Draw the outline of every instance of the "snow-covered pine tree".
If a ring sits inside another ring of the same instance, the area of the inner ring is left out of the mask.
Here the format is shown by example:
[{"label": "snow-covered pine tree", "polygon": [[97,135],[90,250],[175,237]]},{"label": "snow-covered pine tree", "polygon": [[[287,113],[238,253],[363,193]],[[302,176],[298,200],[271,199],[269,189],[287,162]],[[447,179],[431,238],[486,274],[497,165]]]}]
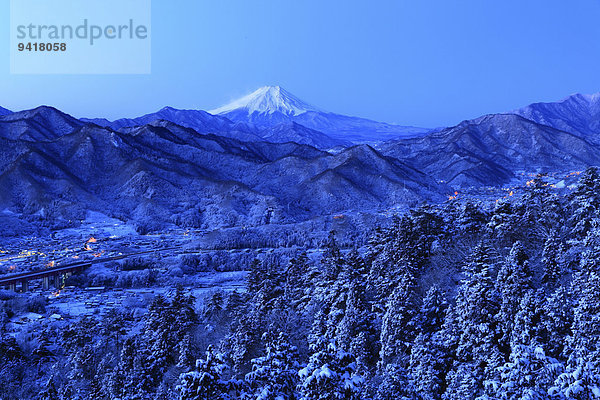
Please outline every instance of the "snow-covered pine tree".
[{"label": "snow-covered pine tree", "polygon": [[543,313],[541,296],[544,292],[530,289],[524,295],[520,303],[519,310],[516,315],[510,343],[510,353],[508,362],[498,368],[499,375],[495,380],[488,380],[486,384],[488,391],[495,398],[504,400],[531,399],[546,399],[555,379],[564,369],[563,364],[556,359],[547,355],[543,348],[542,341],[542,329],[540,321]]},{"label": "snow-covered pine tree", "polygon": [[332,230],[329,234],[325,244],[321,262],[322,273],[320,279],[329,282],[335,281],[338,275],[341,271],[343,267],[344,261],[342,254],[335,238],[336,232]]},{"label": "snow-covered pine tree", "polygon": [[237,289],[229,293],[225,309],[228,318],[233,319],[237,315],[241,314],[248,304],[249,294],[240,292]]},{"label": "snow-covered pine tree", "polygon": [[556,232],[554,232],[546,240],[542,253],[542,264],[543,268],[542,283],[550,290],[554,290],[563,273],[562,268],[562,258],[564,251],[563,247]]},{"label": "snow-covered pine tree", "polygon": [[594,219],[591,223],[591,228],[583,242],[584,250],[582,253],[579,266],[581,273],[575,276],[576,279],[579,275],[584,280],[583,285],[585,285],[587,277],[593,272],[600,274],[600,219]]},{"label": "snow-covered pine tree", "polygon": [[263,338],[266,342],[266,355],[252,360],[252,371],[245,376],[246,383],[249,388],[244,397],[249,399],[262,400],[293,400],[297,399],[296,387],[298,383],[298,370],[299,368],[297,348],[289,343],[284,334],[282,332],[275,338],[270,339],[268,334],[263,335]]},{"label": "snow-covered pine tree", "polygon": [[174,316],[174,325],[170,330],[173,336],[172,340],[176,343],[182,340],[189,332],[198,319],[195,309],[195,297],[190,293],[186,293],[184,289],[181,285],[177,285],[175,293],[171,301],[170,308]]},{"label": "snow-covered pine tree", "polygon": [[573,293],[568,289],[563,286],[559,286],[547,299],[542,306],[543,308],[541,324],[546,338],[546,351],[549,355],[562,361],[566,361],[566,355],[564,351],[565,341],[571,334],[571,328],[573,321]]},{"label": "snow-covered pine tree", "polygon": [[170,364],[172,364],[175,358],[175,349],[172,348],[169,341],[169,332],[164,326],[164,328],[156,332],[153,336],[147,360],[146,361],[147,371],[149,372],[156,382],[159,382],[162,376]]},{"label": "snow-covered pine tree", "polygon": [[454,368],[451,370],[446,378],[447,388],[442,397],[443,400],[459,400],[484,398],[483,385],[483,381],[482,376],[484,373],[482,365],[471,362],[470,363],[462,362],[456,364]]},{"label": "snow-covered pine tree", "polygon": [[402,365],[406,365],[410,351],[410,346],[417,333],[417,323],[416,319],[418,315],[419,303],[420,299],[417,291],[418,289],[415,279],[410,276],[406,276],[405,278],[400,280],[397,286],[392,293],[387,302],[384,315],[382,320],[381,337],[381,345],[380,358],[383,365],[394,363]]},{"label": "snow-covered pine tree", "polygon": [[178,359],[177,366],[181,368],[185,371],[189,371],[194,365],[194,358],[192,352],[191,336],[188,333],[178,345],[178,352],[179,354]]},{"label": "snow-covered pine tree", "polygon": [[127,375],[125,383],[126,393],[133,397],[137,396],[143,399],[149,398],[159,384],[162,380],[162,370],[156,368],[158,364],[151,360],[151,350],[144,342],[138,342],[139,344],[136,350],[134,361],[134,367],[132,373]]},{"label": "snow-covered pine tree", "polygon": [[233,367],[236,372],[240,372],[247,364],[251,359],[257,355],[258,351],[262,346],[260,342],[261,334],[261,320],[257,310],[253,309],[244,314],[240,314],[234,321],[232,325],[232,333],[226,339],[226,345],[229,350],[228,354],[231,358],[233,362]]},{"label": "snow-covered pine tree", "polygon": [[519,400],[523,399],[540,400],[549,399],[549,393],[556,377],[562,372],[564,368],[562,363],[555,359],[546,355],[542,347],[534,341],[527,345],[519,344],[513,345],[509,361],[504,365],[499,368],[500,376],[500,382],[488,382],[488,390],[493,394],[492,398],[502,400]]},{"label": "snow-covered pine tree", "polygon": [[416,338],[411,347],[411,351],[409,365],[411,387],[412,387],[420,400],[436,400],[440,399],[446,385],[445,378],[448,371],[448,357],[438,335],[434,334],[428,335],[421,332]]},{"label": "snow-covered pine tree", "polygon": [[54,358],[54,353],[48,348],[52,345],[46,333],[45,332],[41,332],[39,337],[37,343],[36,347],[32,351],[31,357],[33,361],[39,366],[50,360]]},{"label": "snow-covered pine tree", "polygon": [[306,252],[302,252],[298,257],[290,260],[285,276],[284,294],[287,302],[292,309],[296,311],[300,311],[307,305],[310,300],[310,293],[313,277],[311,273],[313,270],[308,258]]},{"label": "snow-covered pine tree", "polygon": [[365,297],[365,291],[364,276],[361,275],[348,284],[348,289],[343,316],[339,323],[335,327],[335,338],[343,350],[350,352],[356,356],[360,368],[370,368],[376,365],[379,355],[379,334],[375,316],[371,311],[370,306]]},{"label": "snow-covered pine tree", "polygon": [[368,267],[365,261],[356,248],[353,248],[346,256],[341,278],[344,281],[349,284],[354,284],[355,286],[363,291],[366,289],[366,282],[368,274]]},{"label": "snow-covered pine tree", "polygon": [[224,295],[222,290],[215,290],[212,294],[206,301],[204,305],[202,313],[205,319],[214,323],[218,323],[223,315],[223,311],[225,306],[224,301]]},{"label": "snow-covered pine tree", "polygon": [[263,264],[259,259],[255,258],[250,264],[249,273],[247,277],[247,288],[252,296],[260,290],[262,280],[266,274],[266,268]]},{"label": "snow-covered pine tree", "polygon": [[501,246],[508,246],[516,240],[519,235],[519,217],[512,202],[502,199],[497,201],[487,224],[486,228]]},{"label": "snow-covered pine tree", "polygon": [[519,199],[517,206],[519,217],[518,225],[520,230],[520,236],[529,243],[541,243],[560,223],[562,219],[562,207],[557,195],[554,193],[549,184],[542,175],[538,175],[528,182],[524,193]]},{"label": "snow-covered pine tree", "polygon": [[377,384],[375,399],[378,400],[416,400],[415,389],[411,386],[410,375],[407,370],[396,364],[387,364],[381,372],[381,383]]},{"label": "snow-covered pine tree", "polygon": [[434,285],[428,291],[423,301],[417,320],[417,328],[419,333],[411,347],[409,367],[412,386],[420,399],[427,400],[440,399],[445,389],[445,378],[448,367],[448,358],[441,334],[447,306],[444,296],[438,286]]},{"label": "snow-covered pine tree", "polygon": [[592,228],[591,221],[599,216],[600,204],[600,173],[596,167],[590,167],[582,173],[575,189],[570,196],[570,207],[572,211],[570,220],[571,232],[573,237],[583,239]]},{"label": "snow-covered pine tree", "polygon": [[168,320],[167,312],[169,307],[169,303],[163,295],[157,294],[148,307],[148,311],[145,317],[145,324],[144,329],[147,337],[152,337],[156,331],[157,332],[165,328],[165,325],[170,323],[173,321]]},{"label": "snow-covered pine tree", "polygon": [[197,360],[196,365],[196,370],[181,374],[179,378],[180,382],[177,388],[180,400],[227,400],[236,398],[235,394],[237,383],[235,380],[226,378],[226,373],[228,366],[221,354],[216,353],[210,345],[206,354],[206,358]]},{"label": "snow-covered pine tree", "polygon": [[526,345],[533,343],[543,344],[544,339],[544,334],[542,324],[543,312],[544,294],[542,290],[528,289],[521,294],[518,310],[514,317],[514,323],[510,338],[510,344],[512,348],[518,345]]},{"label": "snow-covered pine tree", "polygon": [[259,287],[255,288],[251,293],[254,293],[254,298],[259,310],[266,312],[276,308],[280,302],[284,293],[285,277],[280,267],[272,260],[264,260],[262,263]]},{"label": "snow-covered pine tree", "polygon": [[387,300],[400,281],[404,280],[408,277],[415,279],[422,271],[429,261],[431,245],[436,236],[427,236],[416,228],[413,219],[407,215],[400,218],[394,218],[392,225],[383,231],[377,238],[383,242],[379,245],[371,241],[370,257],[372,260],[367,279],[369,293],[373,293],[376,301],[375,308],[380,311],[384,311]]},{"label": "snow-covered pine tree", "polygon": [[417,328],[419,333],[428,334],[432,334],[437,332],[442,328],[448,306],[445,294],[438,285],[434,284],[427,291],[421,305],[417,319]]},{"label": "snow-covered pine tree", "polygon": [[15,338],[3,332],[0,332],[0,360],[4,366],[5,365],[10,362],[14,361],[18,361],[24,358],[23,352]]},{"label": "snow-covered pine tree", "polygon": [[107,374],[105,381],[105,387],[112,398],[122,398],[128,393],[133,393],[135,389],[134,366],[135,368],[135,355],[137,347],[136,340],[132,337],[128,337],[124,342],[117,365]]},{"label": "snow-covered pine tree", "polygon": [[92,378],[90,383],[89,390],[87,396],[90,400],[103,400],[107,399],[106,393],[104,393],[101,380],[101,376],[97,374]]},{"label": "snow-covered pine tree", "polygon": [[154,396],[153,400],[175,400],[175,394],[163,380],[157,389],[156,393]]},{"label": "snow-covered pine tree", "polygon": [[[556,379],[556,390],[567,398],[571,398],[579,400],[588,400],[600,398],[600,276],[596,271],[590,270],[582,266],[582,270],[574,281],[574,285],[579,294],[578,303],[574,311],[574,318],[572,328],[572,334],[568,341],[568,345],[566,350],[569,355],[566,371]],[[586,264],[585,254],[581,264]]]},{"label": "snow-covered pine tree", "polygon": [[531,275],[529,268],[529,258],[520,242],[515,242],[511,249],[510,253],[506,260],[502,265],[498,273],[496,281],[496,287],[500,297],[500,309],[497,317],[501,325],[503,338],[501,344],[507,354],[512,332],[515,317],[518,311],[520,302],[526,292],[532,288]]},{"label": "snow-covered pine tree", "polygon": [[365,378],[356,373],[357,364],[353,355],[340,349],[335,343],[327,340],[319,340],[316,344],[311,346],[312,352],[306,367],[299,371],[300,381],[298,385],[301,400],[334,400],[338,399],[355,400],[361,399],[361,394]]},{"label": "snow-covered pine tree", "polygon": [[491,274],[490,248],[483,244],[479,244],[474,250],[465,266],[465,278],[461,282],[454,309],[449,315],[453,319],[449,325],[455,326],[448,333],[457,335],[457,338],[447,338],[448,342],[455,343],[456,348],[453,367],[447,378],[448,387],[444,395],[444,399],[475,398],[484,394],[484,381],[494,379],[497,374],[497,368],[503,363],[498,344],[501,336],[496,317],[499,310],[499,300]]},{"label": "snow-covered pine tree", "polygon": [[468,201],[460,207],[458,217],[456,221],[456,229],[464,235],[478,235],[485,227],[488,221],[488,216],[485,212],[483,207],[479,204],[476,204]]}]

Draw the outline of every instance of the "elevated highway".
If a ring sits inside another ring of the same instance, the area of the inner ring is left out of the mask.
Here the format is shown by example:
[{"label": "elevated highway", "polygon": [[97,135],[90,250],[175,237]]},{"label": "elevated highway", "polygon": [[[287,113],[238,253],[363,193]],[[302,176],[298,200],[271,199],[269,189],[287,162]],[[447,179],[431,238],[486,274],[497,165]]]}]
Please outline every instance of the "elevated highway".
[{"label": "elevated highway", "polygon": [[0,276],[0,287],[4,287],[10,290],[17,290],[17,285],[21,284],[21,291],[28,291],[30,280],[42,280],[42,287],[47,290],[52,282],[55,287],[60,287],[65,278],[73,274],[84,270],[95,264],[100,264],[112,261],[124,259],[135,256],[157,253],[181,249],[181,247],[171,247],[124,254],[120,254],[115,256],[101,258],[64,264],[46,268],[40,270]]}]

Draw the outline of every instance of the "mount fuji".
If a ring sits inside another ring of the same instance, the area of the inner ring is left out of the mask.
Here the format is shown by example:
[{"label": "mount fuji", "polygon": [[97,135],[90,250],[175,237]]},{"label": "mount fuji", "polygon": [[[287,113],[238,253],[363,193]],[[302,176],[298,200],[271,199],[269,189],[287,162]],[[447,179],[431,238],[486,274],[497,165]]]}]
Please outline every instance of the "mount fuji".
[{"label": "mount fuji", "polygon": [[249,123],[259,128],[271,128],[278,124],[294,122],[310,129],[321,132],[335,139],[349,141],[356,143],[373,143],[393,139],[422,136],[427,133],[430,129],[389,124],[356,117],[347,116],[324,111],[303,101],[279,86],[264,86],[249,94],[226,105],[210,111],[210,113],[228,118],[233,121]]},{"label": "mount fuji", "polygon": [[[208,111],[212,114],[223,114],[244,113],[254,117],[269,115],[273,117],[284,117],[297,116],[309,111],[319,112],[320,110],[306,103],[279,86],[265,86],[258,89],[252,93],[214,110]],[[278,122],[287,122],[285,119]]]}]

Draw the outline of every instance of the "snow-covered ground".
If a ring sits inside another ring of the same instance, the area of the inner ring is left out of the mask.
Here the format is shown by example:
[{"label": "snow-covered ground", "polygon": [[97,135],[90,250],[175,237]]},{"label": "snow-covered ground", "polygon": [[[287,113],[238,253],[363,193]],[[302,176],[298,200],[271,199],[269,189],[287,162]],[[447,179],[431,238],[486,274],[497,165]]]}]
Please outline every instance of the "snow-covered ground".
[{"label": "snow-covered ground", "polygon": [[127,224],[120,220],[108,216],[102,213],[94,211],[88,211],[85,220],[81,221],[81,225],[76,228],[70,228],[59,231],[56,232],[55,237],[59,239],[68,238],[79,236],[84,237],[88,235],[114,238],[128,236],[136,236],[138,235],[133,226]]},{"label": "snow-covered ground", "polygon": [[[65,318],[104,313],[113,308],[121,308],[136,309],[140,312],[145,312],[146,307],[155,295],[168,295],[173,291],[173,287],[157,287],[124,289],[116,288],[91,288],[83,289],[71,287],[63,289],[58,295],[50,294],[47,308],[54,309]],[[247,271],[236,271],[234,272],[223,272],[207,273],[197,277],[197,284],[183,288],[192,293],[198,299],[203,299],[206,295],[218,290],[231,291],[235,290],[244,291]]]}]

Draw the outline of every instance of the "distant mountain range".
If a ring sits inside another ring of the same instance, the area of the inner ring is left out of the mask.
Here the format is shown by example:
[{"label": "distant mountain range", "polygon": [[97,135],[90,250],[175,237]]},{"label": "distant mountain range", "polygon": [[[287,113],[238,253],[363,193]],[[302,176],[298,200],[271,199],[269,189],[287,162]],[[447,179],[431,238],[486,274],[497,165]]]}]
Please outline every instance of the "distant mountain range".
[{"label": "distant mountain range", "polygon": [[7,115],[13,112],[10,111],[10,110],[0,107],[0,116]]},{"label": "distant mountain range", "polygon": [[166,108],[139,118],[114,121],[77,119],[49,106],[0,116],[0,207],[27,207],[31,210],[42,210],[53,204],[62,207],[82,206],[99,209],[115,209],[116,214],[136,219],[166,220],[195,213],[203,226],[212,227],[282,221],[294,221],[350,210],[375,210],[443,198],[457,188],[468,186],[496,186],[506,184],[520,171],[533,172],[570,171],[600,164],[599,95],[575,95],[556,103],[539,103],[505,114],[491,114],[421,136],[380,142],[377,148],[328,135],[296,121],[304,115],[327,116],[329,122],[339,118],[312,108],[281,89],[266,88],[258,96],[252,95],[219,110],[218,116],[203,111]]},{"label": "distant mountain range", "polygon": [[140,126],[163,120],[196,130],[199,133],[206,134],[213,133],[221,136],[235,138],[248,141],[263,141],[254,128],[242,123],[236,123],[224,117],[212,115],[206,111],[198,110],[182,110],[169,107],[166,107],[154,113],[147,114],[136,118],[127,118],[111,121],[104,119],[92,119],[82,118],[81,121],[91,123],[116,130],[128,127]]},{"label": "distant mountain range", "polygon": [[[155,221],[168,221],[175,217],[195,213],[205,227],[260,224],[268,217],[270,222],[291,222],[353,209],[369,210],[442,198],[441,194],[450,190],[402,161],[386,157],[367,145],[354,146],[334,154],[297,143],[272,143],[261,141],[242,141],[212,134],[200,134],[192,129],[163,120],[140,126],[124,127],[117,130],[79,121],[51,107],[41,107],[0,118],[0,207],[24,207],[46,213],[51,204],[59,209],[78,206],[111,211],[115,214],[138,220],[145,218]],[[291,127],[299,131],[307,128]]]}]

